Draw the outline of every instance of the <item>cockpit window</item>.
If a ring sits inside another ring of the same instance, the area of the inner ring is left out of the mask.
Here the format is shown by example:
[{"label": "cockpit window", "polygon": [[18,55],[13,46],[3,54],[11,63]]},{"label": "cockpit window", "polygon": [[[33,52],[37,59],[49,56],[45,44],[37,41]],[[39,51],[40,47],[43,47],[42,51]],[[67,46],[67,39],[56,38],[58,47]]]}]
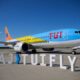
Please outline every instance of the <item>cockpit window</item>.
[{"label": "cockpit window", "polygon": [[75,31],[75,33],[80,34],[80,31]]},{"label": "cockpit window", "polygon": [[75,33],[78,33],[78,31],[75,31]]}]

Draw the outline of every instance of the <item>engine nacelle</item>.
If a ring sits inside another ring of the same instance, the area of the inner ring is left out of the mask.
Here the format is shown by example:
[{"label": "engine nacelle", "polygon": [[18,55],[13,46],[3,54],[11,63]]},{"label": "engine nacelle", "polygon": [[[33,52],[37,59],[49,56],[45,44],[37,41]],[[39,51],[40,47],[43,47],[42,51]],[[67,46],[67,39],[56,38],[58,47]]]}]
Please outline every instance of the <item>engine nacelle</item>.
[{"label": "engine nacelle", "polygon": [[53,48],[43,48],[44,51],[53,51],[55,49]]},{"label": "engine nacelle", "polygon": [[23,43],[19,42],[14,46],[14,50],[17,52],[24,52],[28,51],[28,44],[27,43]]}]

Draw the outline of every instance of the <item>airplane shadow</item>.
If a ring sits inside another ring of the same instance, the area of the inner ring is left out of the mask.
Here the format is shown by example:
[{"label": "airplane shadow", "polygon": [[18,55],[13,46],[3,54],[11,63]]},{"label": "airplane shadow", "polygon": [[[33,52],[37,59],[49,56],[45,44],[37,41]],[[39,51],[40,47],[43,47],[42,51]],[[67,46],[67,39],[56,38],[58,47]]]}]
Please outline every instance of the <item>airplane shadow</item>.
[{"label": "airplane shadow", "polygon": [[[30,51],[27,53],[32,54],[38,54],[36,53],[41,54],[45,54],[43,53],[50,54],[73,54],[71,52],[67,52],[55,51],[47,52],[49,51],[43,52],[45,51],[41,52],[43,51],[39,52],[41,51],[34,53],[33,53]],[[78,51],[77,54],[74,55],[80,55],[80,53]]]}]

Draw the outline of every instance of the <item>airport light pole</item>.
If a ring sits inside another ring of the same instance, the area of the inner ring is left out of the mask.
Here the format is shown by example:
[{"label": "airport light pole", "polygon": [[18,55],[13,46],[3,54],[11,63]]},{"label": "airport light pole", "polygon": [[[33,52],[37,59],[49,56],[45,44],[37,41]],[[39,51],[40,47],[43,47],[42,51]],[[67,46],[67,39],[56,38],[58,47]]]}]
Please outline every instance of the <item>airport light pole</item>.
[{"label": "airport light pole", "polygon": [[2,34],[1,36],[2,32],[0,32],[0,42],[2,38]]},{"label": "airport light pole", "polygon": [[0,32],[0,41],[2,37],[2,35],[1,37],[2,32]]}]

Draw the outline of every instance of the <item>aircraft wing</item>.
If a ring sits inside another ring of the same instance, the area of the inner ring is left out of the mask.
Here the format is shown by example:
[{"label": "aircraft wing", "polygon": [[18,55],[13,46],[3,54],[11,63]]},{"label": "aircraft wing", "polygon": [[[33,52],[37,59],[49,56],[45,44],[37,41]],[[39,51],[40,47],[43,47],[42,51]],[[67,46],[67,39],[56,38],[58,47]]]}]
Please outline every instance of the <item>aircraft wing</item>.
[{"label": "aircraft wing", "polygon": [[9,44],[9,42],[6,42],[0,41],[0,44]]},{"label": "aircraft wing", "polygon": [[1,45],[0,49],[11,49],[13,48],[2,46]]},{"label": "aircraft wing", "polygon": [[72,48],[73,50],[78,49],[80,49],[80,46],[77,46]]},{"label": "aircraft wing", "polygon": [[[0,41],[0,44],[9,45],[7,44],[15,45],[17,43],[15,42],[8,42]],[[18,41],[17,40],[17,42],[18,42]]]}]

